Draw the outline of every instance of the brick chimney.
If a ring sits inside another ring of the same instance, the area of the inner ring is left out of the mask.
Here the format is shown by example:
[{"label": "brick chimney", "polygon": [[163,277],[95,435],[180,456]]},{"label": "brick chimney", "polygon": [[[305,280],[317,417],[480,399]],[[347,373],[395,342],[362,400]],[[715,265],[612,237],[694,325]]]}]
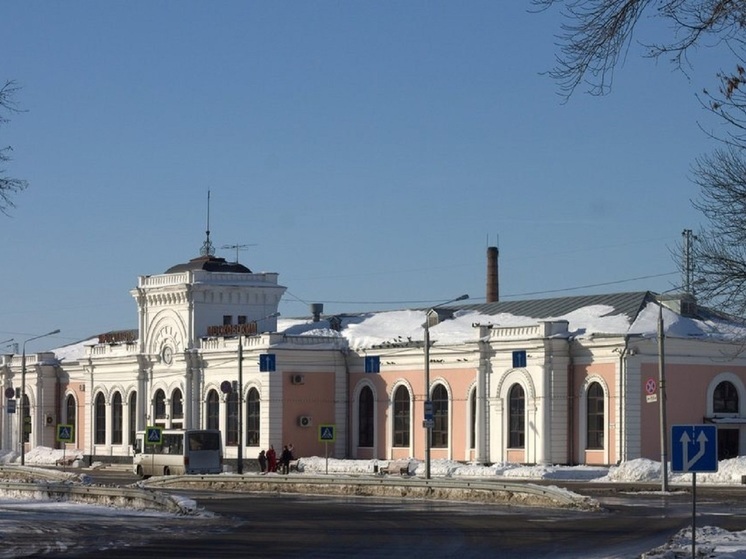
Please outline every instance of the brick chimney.
[{"label": "brick chimney", "polygon": [[486,303],[499,302],[499,290],[498,263],[499,251],[497,247],[488,247],[487,252],[487,272],[486,295]]}]

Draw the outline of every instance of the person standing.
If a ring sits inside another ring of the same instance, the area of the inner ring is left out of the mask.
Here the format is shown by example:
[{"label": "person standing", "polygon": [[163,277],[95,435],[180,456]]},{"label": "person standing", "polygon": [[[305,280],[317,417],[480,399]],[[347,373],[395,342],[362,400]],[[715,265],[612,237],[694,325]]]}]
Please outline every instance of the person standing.
[{"label": "person standing", "polygon": [[285,445],[281,454],[280,463],[282,474],[286,475],[289,474],[290,461],[292,460],[292,455],[287,445]]},{"label": "person standing", "polygon": [[275,451],[273,445],[270,446],[266,453],[267,463],[267,472],[276,472],[277,466],[277,456]]},{"label": "person standing", "polygon": [[267,458],[264,450],[261,450],[258,456],[258,460],[261,473],[263,474],[266,472],[267,468]]}]

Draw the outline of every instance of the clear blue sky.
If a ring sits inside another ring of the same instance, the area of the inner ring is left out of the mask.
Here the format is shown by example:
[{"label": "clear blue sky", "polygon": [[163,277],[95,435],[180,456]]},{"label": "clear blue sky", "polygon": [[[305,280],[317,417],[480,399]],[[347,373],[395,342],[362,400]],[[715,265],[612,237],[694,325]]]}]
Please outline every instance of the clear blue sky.
[{"label": "clear blue sky", "polygon": [[326,312],[349,312],[434,304],[467,292],[476,303],[485,298],[486,246],[500,245],[500,297],[509,299],[651,289],[661,291],[682,283],[671,254],[686,228],[697,230],[702,218],[690,205],[698,190],[689,180],[691,162],[714,146],[697,126],[708,118],[694,94],[713,85],[715,68],[706,58],[688,77],[664,63],[642,58],[635,44],[616,76],[613,94],[600,98],[579,93],[564,104],[555,83],[542,73],[553,66],[561,20],[557,11],[532,15],[527,1],[285,2],[102,1],[50,2],[8,0],[0,8],[1,80],[15,80],[22,88],[16,100],[25,111],[0,129],[0,144],[14,147],[8,175],[29,180],[9,218],[0,216],[4,265],[0,280],[0,339],[24,339],[60,327],[60,336],[28,344],[27,349],[54,347],[105,331],[137,327],[136,304],[129,293],[140,275],[158,274],[197,255],[205,237],[207,190],[211,189],[211,237],[219,255],[233,261],[237,252],[220,246],[246,244],[238,259],[254,271],[275,271],[288,290],[280,307],[283,316],[308,315],[307,303],[324,302]]}]

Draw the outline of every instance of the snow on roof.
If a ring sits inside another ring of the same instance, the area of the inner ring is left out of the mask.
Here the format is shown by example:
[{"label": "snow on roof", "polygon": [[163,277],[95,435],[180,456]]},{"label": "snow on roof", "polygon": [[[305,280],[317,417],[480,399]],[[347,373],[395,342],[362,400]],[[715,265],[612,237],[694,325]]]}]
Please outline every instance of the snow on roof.
[{"label": "snow on roof", "polygon": [[[451,309],[453,315],[430,327],[431,342],[440,345],[454,345],[477,341],[480,332],[475,324],[503,327],[531,326],[546,321],[568,321],[567,336],[583,338],[601,334],[612,335],[632,334],[647,337],[656,336],[660,306],[649,300],[634,318],[608,304],[593,304],[581,307],[559,316],[538,318],[507,313],[485,314],[479,310],[489,306],[471,306],[467,308]],[[309,318],[278,318],[278,332],[291,336],[306,336],[344,338],[353,351],[381,345],[424,341],[425,309],[402,310],[340,315],[323,319],[316,322]],[[746,326],[720,318],[688,318],[664,307],[662,311],[667,337],[710,339],[746,339]],[[98,336],[53,350],[58,359],[64,359],[69,362],[78,360],[85,356],[85,347],[98,343]],[[332,329],[330,321],[336,318],[340,323],[339,331]]]}]

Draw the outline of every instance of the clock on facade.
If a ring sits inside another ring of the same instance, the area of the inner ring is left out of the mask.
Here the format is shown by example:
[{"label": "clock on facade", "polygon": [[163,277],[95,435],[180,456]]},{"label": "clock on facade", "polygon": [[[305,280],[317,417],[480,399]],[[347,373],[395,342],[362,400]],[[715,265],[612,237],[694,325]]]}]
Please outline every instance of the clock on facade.
[{"label": "clock on facade", "polygon": [[162,350],[161,355],[162,361],[166,364],[171,364],[173,360],[173,351],[171,347],[169,346],[165,346]]}]

